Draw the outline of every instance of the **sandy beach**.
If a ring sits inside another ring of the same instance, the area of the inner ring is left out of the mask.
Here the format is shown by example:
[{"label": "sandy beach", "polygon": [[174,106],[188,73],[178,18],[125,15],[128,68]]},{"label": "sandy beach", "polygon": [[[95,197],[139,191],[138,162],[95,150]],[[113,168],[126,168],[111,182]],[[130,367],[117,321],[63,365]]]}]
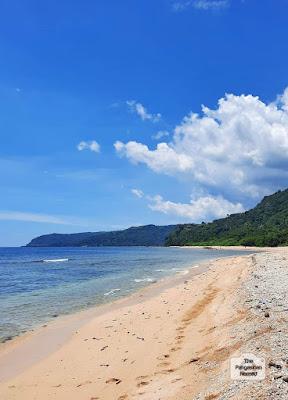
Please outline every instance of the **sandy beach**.
[{"label": "sandy beach", "polygon": [[[263,249],[263,252],[217,260],[190,270],[189,274],[176,276],[150,286],[125,299],[57,320],[2,345],[0,349],[0,398],[7,400],[57,399],[84,400],[116,400],[141,399],[145,400],[240,399],[284,399],[288,398],[287,367],[287,315],[288,249]],[[246,352],[252,352],[266,359],[266,379],[260,382],[234,381],[230,379],[230,358]]]}]

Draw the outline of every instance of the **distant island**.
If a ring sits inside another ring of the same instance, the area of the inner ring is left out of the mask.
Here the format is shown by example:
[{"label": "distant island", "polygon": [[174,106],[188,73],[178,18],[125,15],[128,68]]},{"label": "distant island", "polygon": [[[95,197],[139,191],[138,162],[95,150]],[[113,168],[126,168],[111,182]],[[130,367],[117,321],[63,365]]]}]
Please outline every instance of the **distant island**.
[{"label": "distant island", "polygon": [[171,232],[178,227],[175,225],[161,226],[149,225],[144,226],[133,227],[123,230],[108,232],[92,232],[69,234],[56,234],[56,233],[39,236],[32,240],[27,246],[30,247],[71,247],[75,246],[77,247],[86,246],[90,247],[111,246],[164,246],[167,238]]},{"label": "distant island", "polygon": [[284,246],[288,245],[288,189],[283,191],[279,191],[272,195],[264,197],[262,201],[254,208],[246,212],[230,215],[225,218],[219,219],[209,223],[172,225],[164,226],[149,225],[129,228],[124,230],[108,232],[93,232],[69,234],[49,234],[37,237],[27,244],[28,247],[49,247],[86,246],[90,247],[107,246],[208,246],[216,245],[229,246],[239,245],[248,246]]}]

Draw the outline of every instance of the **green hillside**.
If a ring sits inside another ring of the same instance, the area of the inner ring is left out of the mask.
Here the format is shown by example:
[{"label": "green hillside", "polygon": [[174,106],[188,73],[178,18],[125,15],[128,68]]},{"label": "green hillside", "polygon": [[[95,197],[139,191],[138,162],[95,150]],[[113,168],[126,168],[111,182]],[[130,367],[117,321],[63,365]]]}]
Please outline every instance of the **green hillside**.
[{"label": "green hillside", "polygon": [[40,236],[33,239],[27,246],[30,247],[70,247],[74,246],[79,247],[86,246],[90,247],[107,246],[164,246],[165,240],[172,230],[176,229],[175,225],[164,226],[146,225],[147,226],[132,227],[121,231],[103,232],[92,232],[68,234],[49,234]]},{"label": "green hillside", "polygon": [[210,223],[179,225],[168,237],[165,244],[169,246],[174,245],[180,246],[189,245],[234,245],[257,246],[271,246],[288,245],[288,189],[284,191],[279,191],[270,196],[266,196],[256,207],[243,213],[235,214],[231,215],[226,218],[220,219]]}]

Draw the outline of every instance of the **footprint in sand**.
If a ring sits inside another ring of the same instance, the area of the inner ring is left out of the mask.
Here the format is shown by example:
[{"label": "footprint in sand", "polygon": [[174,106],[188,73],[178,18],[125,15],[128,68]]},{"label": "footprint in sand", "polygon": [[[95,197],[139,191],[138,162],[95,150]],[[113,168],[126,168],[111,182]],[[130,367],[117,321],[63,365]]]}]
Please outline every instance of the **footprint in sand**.
[{"label": "footprint in sand", "polygon": [[143,386],[145,386],[149,384],[150,383],[146,381],[142,381],[138,383],[137,386],[139,388]]},{"label": "footprint in sand", "polygon": [[160,356],[156,357],[156,359],[161,361],[170,357],[169,354],[167,354]]},{"label": "footprint in sand", "polygon": [[166,374],[164,375],[169,374],[175,372],[175,369],[171,368],[169,369],[164,370],[157,372],[155,372],[154,375],[159,375]]},{"label": "footprint in sand", "polygon": [[171,347],[171,352],[175,352],[181,350],[181,347],[173,347],[172,349]]},{"label": "footprint in sand", "polygon": [[167,366],[171,364],[170,362],[162,362],[157,365],[159,367],[163,367]]},{"label": "footprint in sand", "polygon": [[144,376],[140,376],[136,377],[136,380],[141,380],[146,379],[150,376],[146,375]]},{"label": "footprint in sand", "polygon": [[175,383],[183,379],[181,378],[176,378],[172,380],[171,383]]}]

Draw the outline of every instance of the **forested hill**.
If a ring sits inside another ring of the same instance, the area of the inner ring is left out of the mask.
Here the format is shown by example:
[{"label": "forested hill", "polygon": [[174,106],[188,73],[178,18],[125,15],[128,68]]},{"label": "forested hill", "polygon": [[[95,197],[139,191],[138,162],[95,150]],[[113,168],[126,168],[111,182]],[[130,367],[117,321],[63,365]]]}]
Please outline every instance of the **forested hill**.
[{"label": "forested hill", "polygon": [[288,245],[288,189],[266,197],[254,208],[243,213],[230,215],[226,218],[220,219],[210,223],[160,226],[150,225],[135,227],[119,231],[105,232],[94,232],[70,234],[51,234],[40,236],[32,240],[27,246],[32,247],[101,246],[163,246],[164,244],[168,246],[203,245],[222,245],[271,246]]},{"label": "forested hill", "polygon": [[243,213],[235,214],[231,215],[226,218],[220,219],[210,223],[179,225],[169,236],[166,241],[166,245],[234,245],[257,246],[271,246],[288,245],[288,189],[284,191],[279,191],[270,196],[266,196],[256,207]]},{"label": "forested hill", "polygon": [[27,246],[30,247],[48,247],[89,246],[93,247],[100,246],[164,246],[166,237],[177,227],[174,225],[163,226],[147,225],[146,226],[132,227],[125,230],[108,232],[93,232],[69,234],[48,234],[34,238]]}]

